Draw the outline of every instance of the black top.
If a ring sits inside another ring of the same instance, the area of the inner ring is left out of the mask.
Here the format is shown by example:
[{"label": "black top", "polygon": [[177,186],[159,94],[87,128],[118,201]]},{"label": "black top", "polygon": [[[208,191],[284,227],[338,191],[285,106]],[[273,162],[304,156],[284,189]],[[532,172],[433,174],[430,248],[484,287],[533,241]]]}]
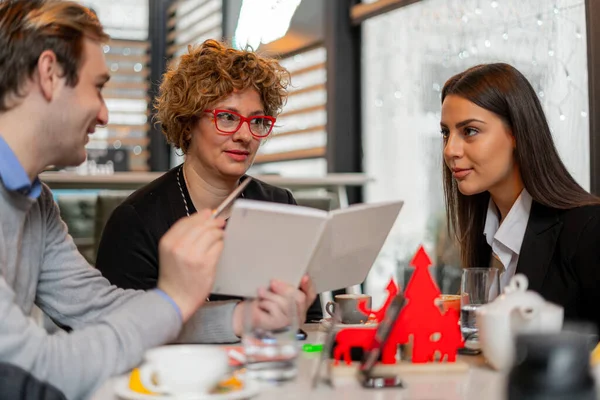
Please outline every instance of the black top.
[{"label": "black top", "polygon": [[[184,202],[177,181],[177,175],[180,170],[179,166],[167,172],[159,178],[136,191],[113,211],[103,231],[97,255],[96,266],[111,283],[120,287],[147,290],[156,287],[158,276],[158,244],[160,239],[176,221],[187,215]],[[247,199],[289,204],[296,204],[292,194],[287,190],[253,179],[243,192],[243,197]],[[318,296],[307,312],[307,321],[317,321],[323,317]],[[196,212],[185,183],[179,177],[190,215]],[[237,299],[242,298],[230,296],[210,295],[210,301]]]},{"label": "black top", "polygon": [[[516,272],[527,276],[530,289],[539,293],[547,300],[564,307],[565,321],[591,321],[600,329],[600,205],[586,206],[565,210],[560,210],[544,206],[533,200],[527,225],[520,252]],[[481,233],[479,259],[482,263],[486,260],[490,261],[491,249]]]}]

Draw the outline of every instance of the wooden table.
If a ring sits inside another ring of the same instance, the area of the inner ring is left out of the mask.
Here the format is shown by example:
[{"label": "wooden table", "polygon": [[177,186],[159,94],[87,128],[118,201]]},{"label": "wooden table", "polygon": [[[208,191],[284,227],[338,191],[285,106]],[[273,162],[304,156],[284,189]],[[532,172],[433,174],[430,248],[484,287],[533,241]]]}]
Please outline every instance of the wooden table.
[{"label": "wooden table", "polygon": [[[253,398],[259,400],[343,400],[363,400],[367,399],[386,400],[475,400],[483,399],[490,400],[498,400],[505,399],[506,376],[490,369],[480,356],[460,357],[461,361],[469,363],[469,371],[456,373],[412,373],[401,376],[406,386],[401,389],[363,389],[353,375],[345,374],[334,374],[334,389],[322,383],[315,389],[311,389],[311,373],[319,357],[319,353],[302,353],[299,360],[299,375],[295,380],[276,387],[266,386],[260,394]],[[114,391],[115,377],[107,382],[92,396],[91,400],[117,400]],[[307,343],[319,343],[322,339],[323,333],[318,331],[318,325],[305,326],[308,333]]]}]

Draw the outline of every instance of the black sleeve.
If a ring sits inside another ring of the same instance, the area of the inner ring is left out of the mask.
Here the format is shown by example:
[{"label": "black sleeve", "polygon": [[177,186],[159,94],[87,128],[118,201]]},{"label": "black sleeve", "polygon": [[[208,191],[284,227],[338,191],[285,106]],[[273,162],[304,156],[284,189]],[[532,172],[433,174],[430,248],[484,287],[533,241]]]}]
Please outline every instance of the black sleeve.
[{"label": "black sleeve", "polygon": [[600,298],[600,267],[600,215],[597,214],[588,220],[577,241],[577,247],[572,260],[571,264],[574,269],[578,282],[581,288],[581,295],[578,307],[578,313],[582,319],[595,323],[600,332]]},{"label": "black sleeve", "polygon": [[158,278],[158,240],[152,236],[134,208],[130,205],[120,205],[112,213],[103,231],[97,254],[96,266],[109,281],[117,287],[147,290],[156,287]]},{"label": "black sleeve", "polygon": [[[317,295],[316,299],[308,309],[306,319],[306,323],[314,322],[319,321],[323,318],[323,314],[320,299],[320,295]],[[298,205],[291,192],[288,190],[286,190],[288,197],[288,204]]]},{"label": "black sleeve", "polygon": [[322,317],[323,319],[323,314],[320,299],[320,295],[318,295],[313,303],[309,308],[307,312],[306,319],[305,323],[317,322],[321,321]]},{"label": "black sleeve", "polygon": [[66,400],[65,395],[56,388],[48,383],[39,381],[28,372],[14,365],[4,363],[0,363],[0,399],[29,400]]},{"label": "black sleeve", "polygon": [[286,190],[288,196],[288,200],[287,202],[288,204],[297,205],[297,203],[291,192],[292,191]]}]

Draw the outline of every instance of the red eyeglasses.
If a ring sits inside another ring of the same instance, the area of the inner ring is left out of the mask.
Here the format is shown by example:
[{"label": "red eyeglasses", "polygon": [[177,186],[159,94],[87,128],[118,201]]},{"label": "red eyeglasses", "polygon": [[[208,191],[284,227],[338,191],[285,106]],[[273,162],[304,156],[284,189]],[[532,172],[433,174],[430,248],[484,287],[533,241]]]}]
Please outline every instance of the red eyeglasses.
[{"label": "red eyeglasses", "polygon": [[275,117],[263,115],[247,117],[241,115],[231,110],[217,109],[213,110],[204,110],[204,112],[212,114],[216,129],[223,134],[232,134],[238,131],[245,121],[248,125],[251,133],[255,138],[260,139],[267,137],[271,132],[276,121]]}]

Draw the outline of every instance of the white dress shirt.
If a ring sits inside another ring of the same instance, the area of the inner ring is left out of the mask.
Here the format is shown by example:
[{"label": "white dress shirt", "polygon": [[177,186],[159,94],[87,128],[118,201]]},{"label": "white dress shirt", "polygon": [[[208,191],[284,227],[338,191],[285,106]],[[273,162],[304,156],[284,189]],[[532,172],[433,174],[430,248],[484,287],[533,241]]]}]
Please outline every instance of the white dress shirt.
[{"label": "white dress shirt", "polygon": [[525,188],[521,193],[513,205],[502,223],[500,223],[497,207],[490,197],[484,229],[484,235],[493,252],[504,267],[504,271],[500,278],[501,290],[506,286],[515,273],[523,240],[529,217],[532,203],[532,198]]}]

